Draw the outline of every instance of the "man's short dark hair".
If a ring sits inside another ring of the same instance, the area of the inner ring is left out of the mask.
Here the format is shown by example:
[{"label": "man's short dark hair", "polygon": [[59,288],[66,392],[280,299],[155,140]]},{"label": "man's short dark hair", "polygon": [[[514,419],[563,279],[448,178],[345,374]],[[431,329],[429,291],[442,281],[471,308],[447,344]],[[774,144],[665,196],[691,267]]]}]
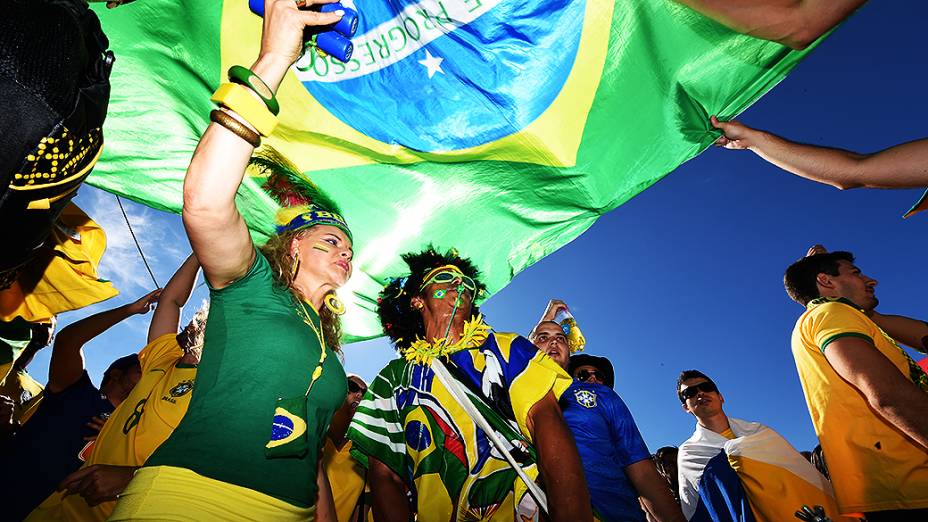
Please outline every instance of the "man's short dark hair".
[{"label": "man's short dark hair", "polygon": [[789,266],[784,275],[784,288],[791,299],[804,306],[811,301],[820,297],[816,281],[819,274],[823,273],[834,276],[839,275],[839,261],[845,261],[853,263],[855,258],[852,253],[845,251],[836,251],[808,256],[797,261]]},{"label": "man's short dark hair", "polygon": [[680,388],[684,382],[690,379],[699,378],[703,378],[711,382],[715,382],[706,375],[700,371],[693,369],[689,370],[685,370],[681,372],[677,380],[676,390],[675,391],[677,396],[680,397]]},{"label": "man's short dark hair", "polygon": [[130,354],[113,361],[104,373],[101,382],[100,388],[101,390],[108,384],[112,377],[112,373],[115,369],[124,372],[128,369],[136,366],[140,366],[140,362],[137,354]]}]

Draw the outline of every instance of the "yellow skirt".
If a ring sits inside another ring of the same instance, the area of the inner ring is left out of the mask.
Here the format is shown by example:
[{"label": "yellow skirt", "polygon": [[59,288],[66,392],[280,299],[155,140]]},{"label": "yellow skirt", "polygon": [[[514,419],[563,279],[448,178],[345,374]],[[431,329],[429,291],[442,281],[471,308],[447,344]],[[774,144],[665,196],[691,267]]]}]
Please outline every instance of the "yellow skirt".
[{"label": "yellow skirt", "polygon": [[315,521],[315,506],[308,508],[299,508],[283,501],[250,489],[208,478],[187,469],[167,466],[142,467],[119,498],[115,509],[109,521],[137,520],[180,521],[202,521],[217,520],[240,521]]}]

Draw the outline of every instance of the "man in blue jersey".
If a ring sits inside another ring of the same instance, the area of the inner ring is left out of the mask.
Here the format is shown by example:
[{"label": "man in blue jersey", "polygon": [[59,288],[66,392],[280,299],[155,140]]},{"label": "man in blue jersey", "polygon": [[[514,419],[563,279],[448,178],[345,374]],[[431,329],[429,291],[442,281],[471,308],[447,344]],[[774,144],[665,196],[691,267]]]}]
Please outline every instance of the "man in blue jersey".
[{"label": "man in blue jersey", "polygon": [[605,358],[582,354],[570,356],[567,336],[559,324],[543,318],[533,331],[530,338],[534,344],[574,377],[575,381],[561,397],[560,404],[565,420],[575,439],[581,458],[595,514],[602,521],[646,521],[642,504],[657,521],[684,521],[683,515],[650,458],[650,454],[626,405],[613,389],[614,375],[611,363]]}]

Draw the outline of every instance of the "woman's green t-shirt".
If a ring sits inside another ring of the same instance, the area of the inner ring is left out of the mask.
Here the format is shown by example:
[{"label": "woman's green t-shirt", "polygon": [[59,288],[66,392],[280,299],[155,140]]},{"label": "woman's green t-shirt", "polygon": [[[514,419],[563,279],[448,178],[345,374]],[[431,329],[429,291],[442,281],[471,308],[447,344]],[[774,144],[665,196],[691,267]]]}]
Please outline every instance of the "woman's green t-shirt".
[{"label": "woman's green t-shirt", "polygon": [[[346,375],[336,355],[330,351],[325,361],[322,374],[306,400],[309,450],[303,457],[266,458],[265,447],[270,440],[278,398],[300,397],[305,393],[321,354],[321,347],[316,334],[297,312],[301,307],[289,291],[276,285],[267,259],[258,251],[254,265],[243,278],[220,290],[212,290],[202,358],[188,411],[173,433],[146,462],[146,467],[163,465],[186,468],[207,477],[258,491],[300,507],[315,505],[317,493],[316,478],[318,458],[333,414],[343,403],[347,390]],[[310,306],[305,306],[309,318],[321,333],[320,318]]]}]

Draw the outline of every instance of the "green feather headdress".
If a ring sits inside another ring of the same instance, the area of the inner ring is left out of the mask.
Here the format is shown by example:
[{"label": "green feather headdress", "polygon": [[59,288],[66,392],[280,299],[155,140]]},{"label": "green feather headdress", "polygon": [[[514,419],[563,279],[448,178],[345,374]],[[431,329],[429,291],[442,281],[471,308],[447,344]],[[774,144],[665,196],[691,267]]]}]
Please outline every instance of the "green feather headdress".
[{"label": "green feather headdress", "polygon": [[327,225],[334,226],[344,231],[351,240],[352,234],[335,201],[311,181],[298,171],[297,167],[272,147],[264,147],[253,156],[249,162],[249,166],[255,174],[267,178],[261,187],[281,205],[275,216],[277,234],[298,230],[317,225]]}]

